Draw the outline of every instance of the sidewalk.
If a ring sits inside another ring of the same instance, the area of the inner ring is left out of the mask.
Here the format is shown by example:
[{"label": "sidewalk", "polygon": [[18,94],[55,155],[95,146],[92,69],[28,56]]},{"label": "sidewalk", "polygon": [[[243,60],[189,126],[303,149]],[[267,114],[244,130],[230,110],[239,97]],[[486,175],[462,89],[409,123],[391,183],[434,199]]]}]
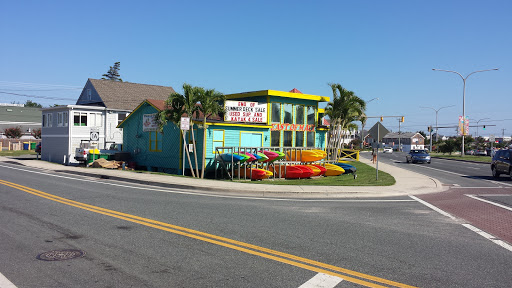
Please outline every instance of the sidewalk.
[{"label": "sidewalk", "polygon": [[[390,186],[311,186],[289,185],[254,184],[204,179],[198,179],[168,175],[161,175],[129,171],[69,166],[37,160],[19,160],[8,157],[0,157],[0,164],[7,161],[11,163],[17,162],[22,165],[30,167],[63,173],[123,181],[142,184],[154,185],[177,189],[195,190],[197,193],[238,196],[267,197],[319,198],[370,197],[383,197],[440,192],[448,189],[436,179],[387,164],[379,162],[379,171],[387,172],[395,178],[397,184]],[[360,161],[371,166],[376,166],[369,160],[361,157]]]}]

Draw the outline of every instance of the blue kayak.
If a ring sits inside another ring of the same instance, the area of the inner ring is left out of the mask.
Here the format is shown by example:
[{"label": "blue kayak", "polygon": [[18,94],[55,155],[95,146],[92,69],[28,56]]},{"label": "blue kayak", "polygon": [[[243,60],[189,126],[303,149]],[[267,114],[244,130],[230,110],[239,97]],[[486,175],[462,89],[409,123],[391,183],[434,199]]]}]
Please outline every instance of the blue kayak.
[{"label": "blue kayak", "polygon": [[336,165],[344,169],[346,171],[343,174],[355,173],[357,169],[353,166],[349,164],[345,163],[333,163]]},{"label": "blue kayak", "polygon": [[223,161],[227,162],[231,162],[231,161],[235,162],[239,162],[240,160],[245,159],[244,157],[237,154],[225,153],[221,154],[219,156]]}]

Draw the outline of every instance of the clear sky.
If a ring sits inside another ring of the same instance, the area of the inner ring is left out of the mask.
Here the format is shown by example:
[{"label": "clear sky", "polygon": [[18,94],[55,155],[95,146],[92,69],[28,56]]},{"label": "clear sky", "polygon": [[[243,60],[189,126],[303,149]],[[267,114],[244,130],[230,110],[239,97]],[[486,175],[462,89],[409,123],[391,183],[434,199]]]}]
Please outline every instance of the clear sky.
[{"label": "clear sky", "polygon": [[[438,116],[439,126],[454,126],[462,113],[463,83],[461,77],[453,73],[432,71],[432,68],[454,70],[465,76],[474,71],[496,68],[501,70],[472,74],[466,82],[466,113],[472,125],[482,118],[479,124],[496,125],[479,131],[480,135],[496,134],[512,135],[512,89],[512,0],[475,0],[327,1],[90,1],[5,1],[0,1],[0,103],[34,101],[46,106],[54,104],[74,104],[88,78],[100,79],[117,60],[121,62],[121,79],[130,82],[171,86],[180,93],[183,82],[214,89],[226,94],[268,89],[286,91],[296,88],[307,94],[332,96],[327,82],[339,83],[366,101],[379,97],[368,104],[367,115],[372,116],[403,115],[402,131],[426,131],[428,125],[435,124],[435,113],[433,109],[454,105],[440,110]],[[383,123],[389,130],[398,131],[398,118],[385,118]],[[440,129],[440,134],[454,135],[455,129]],[[367,127],[372,126],[377,119],[369,119]],[[29,97],[5,93],[38,96]]]}]

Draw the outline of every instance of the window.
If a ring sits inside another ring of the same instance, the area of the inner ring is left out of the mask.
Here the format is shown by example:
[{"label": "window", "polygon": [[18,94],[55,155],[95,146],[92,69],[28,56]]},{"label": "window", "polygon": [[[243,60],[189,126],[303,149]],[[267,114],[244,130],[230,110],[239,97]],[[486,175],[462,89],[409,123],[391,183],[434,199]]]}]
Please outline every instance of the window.
[{"label": "window", "polygon": [[304,131],[299,131],[295,132],[295,147],[303,147],[304,145]]},{"label": "window", "polygon": [[47,127],[52,127],[52,118],[53,114],[47,114]]},{"label": "window", "polygon": [[127,114],[128,113],[120,113],[116,114],[118,115],[118,125],[126,118]]},{"label": "window", "polygon": [[87,89],[87,100],[91,100],[92,98],[92,93],[91,89]]},{"label": "window", "polygon": [[162,150],[162,134],[158,132],[154,131],[151,131],[149,132],[150,136],[149,147],[149,151],[156,152],[161,152]]},{"label": "window", "polygon": [[46,127],[47,125],[47,116],[48,115],[44,114],[42,116],[42,127]]},{"label": "window", "polygon": [[280,123],[281,119],[281,104],[279,103],[272,103],[271,110],[271,119],[272,123]]},{"label": "window", "polygon": [[315,124],[315,108],[312,106],[307,106],[307,124]]},{"label": "window", "polygon": [[[213,153],[216,153],[216,147],[223,147],[224,145],[224,130],[213,130]],[[223,150],[219,150],[220,153],[223,153]]]},{"label": "window", "polygon": [[93,127],[97,127],[99,126],[101,127],[103,123],[102,118],[102,114],[100,113],[90,113],[89,116],[90,121],[89,126]]},{"label": "window", "polygon": [[283,123],[289,123],[291,124],[293,120],[293,115],[292,104],[283,104],[284,116]]},{"label": "window", "polygon": [[87,113],[85,112],[74,112],[74,126],[87,126]]},{"label": "window", "polygon": [[283,131],[283,146],[286,147],[291,147],[292,145],[292,131]]},{"label": "window", "polygon": [[295,108],[296,106],[295,112],[296,110],[296,120],[295,124],[304,124],[304,106],[302,105],[296,105]]},{"label": "window", "polygon": [[307,147],[315,147],[315,132],[307,132]]},{"label": "window", "polygon": [[67,112],[63,112],[63,126],[66,127],[68,126],[68,119],[69,121],[68,116],[68,112],[66,111]]},{"label": "window", "polygon": [[271,131],[271,146],[278,147],[280,146],[280,131]]},{"label": "window", "polygon": [[57,126],[60,127],[63,125],[63,114],[62,112],[58,112],[58,117]]}]

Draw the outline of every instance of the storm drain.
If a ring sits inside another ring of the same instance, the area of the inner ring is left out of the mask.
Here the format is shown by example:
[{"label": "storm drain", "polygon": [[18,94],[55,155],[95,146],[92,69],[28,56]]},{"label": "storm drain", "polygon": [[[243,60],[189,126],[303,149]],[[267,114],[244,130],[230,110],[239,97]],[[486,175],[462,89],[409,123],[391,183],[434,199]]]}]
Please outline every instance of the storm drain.
[{"label": "storm drain", "polygon": [[65,250],[54,250],[46,252],[39,254],[36,258],[40,260],[47,261],[59,261],[68,260],[84,256],[86,252],[79,250],[71,249],[67,249]]}]

